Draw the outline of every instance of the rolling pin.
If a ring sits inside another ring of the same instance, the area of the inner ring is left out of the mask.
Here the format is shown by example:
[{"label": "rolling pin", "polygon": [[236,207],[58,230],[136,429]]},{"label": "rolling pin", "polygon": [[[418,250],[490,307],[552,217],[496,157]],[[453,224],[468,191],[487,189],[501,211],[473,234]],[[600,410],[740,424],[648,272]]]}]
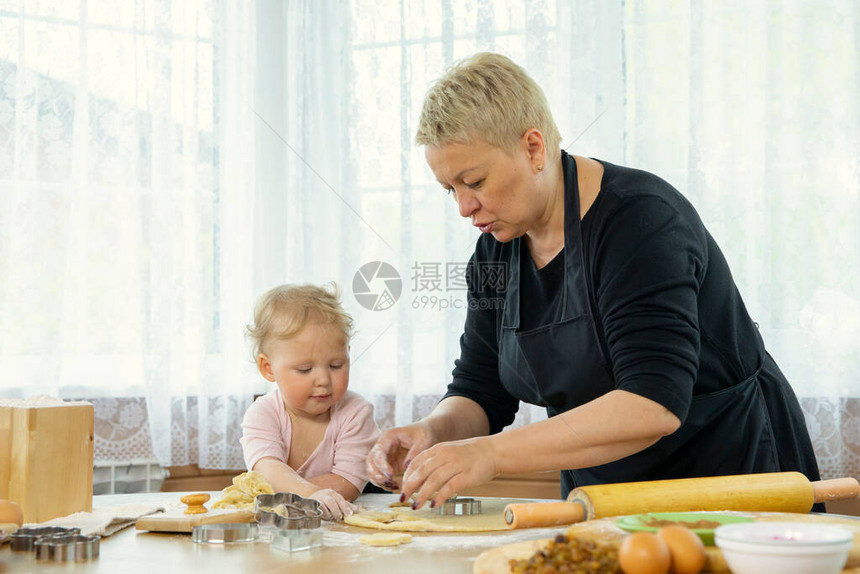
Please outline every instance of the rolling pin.
[{"label": "rolling pin", "polygon": [[857,498],[860,494],[860,483],[852,477],[811,482],[800,472],[780,472],[610,484],[584,486],[571,491],[565,502],[508,504],[504,514],[508,528],[513,529],[571,524],[585,520],[651,512],[716,511],[723,510],[809,513],[814,503]]}]

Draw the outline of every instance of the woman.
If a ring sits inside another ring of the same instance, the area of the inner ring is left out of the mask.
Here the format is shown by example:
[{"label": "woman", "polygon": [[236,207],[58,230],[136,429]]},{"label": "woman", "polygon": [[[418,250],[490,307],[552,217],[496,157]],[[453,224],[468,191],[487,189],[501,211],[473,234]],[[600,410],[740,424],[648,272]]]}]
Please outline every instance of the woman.
[{"label": "woman", "polygon": [[[430,415],[417,423],[385,432],[368,455],[370,480],[414,500],[413,506],[436,505],[468,487],[488,482],[498,474],[562,470],[562,497],[575,487],[587,484],[793,470],[817,481],[818,469],[798,402],[783,374],[765,350],[756,325],[749,317],[721,252],[689,202],[666,182],[648,173],[565,153],[542,91],[522,69],[502,55],[484,53],[456,65],[433,86],[426,97],[416,138],[434,175],[456,200],[460,214],[483,232],[470,262],[469,305],[461,346],[447,394]],[[500,433],[513,420],[520,400],[546,407],[549,419]],[[507,271],[503,281],[486,281],[481,269],[502,265]]]}]

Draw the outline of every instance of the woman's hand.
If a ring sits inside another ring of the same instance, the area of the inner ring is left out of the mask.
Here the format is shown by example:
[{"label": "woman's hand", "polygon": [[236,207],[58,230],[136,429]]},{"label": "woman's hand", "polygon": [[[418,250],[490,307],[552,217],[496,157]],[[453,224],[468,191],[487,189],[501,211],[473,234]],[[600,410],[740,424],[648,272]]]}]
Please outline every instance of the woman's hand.
[{"label": "woman's hand", "polygon": [[401,499],[414,498],[413,508],[420,508],[427,501],[432,499],[431,507],[435,507],[465,488],[487,483],[497,476],[496,454],[490,441],[483,437],[438,444],[417,455],[404,473]]},{"label": "woman's hand", "polygon": [[400,488],[397,477],[402,476],[412,461],[417,455],[437,442],[430,424],[419,422],[413,424],[388,430],[383,433],[368,454],[366,466],[370,481],[379,486],[388,490],[396,490]]},{"label": "woman's hand", "polygon": [[346,516],[350,515],[357,510],[357,506],[347,501],[343,496],[333,489],[319,489],[308,497],[319,501],[323,513],[322,518],[326,520],[335,521],[341,520]]}]

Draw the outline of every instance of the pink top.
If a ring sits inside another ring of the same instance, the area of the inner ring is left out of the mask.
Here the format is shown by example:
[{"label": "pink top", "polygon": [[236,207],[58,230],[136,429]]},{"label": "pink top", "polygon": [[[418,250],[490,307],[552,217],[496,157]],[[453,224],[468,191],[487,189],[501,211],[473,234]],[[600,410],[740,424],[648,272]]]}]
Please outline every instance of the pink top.
[{"label": "pink top", "polygon": [[[323,439],[305,462],[295,471],[305,479],[332,473],[336,474],[351,482],[361,493],[367,482],[365,463],[367,455],[380,433],[373,416],[373,405],[357,394],[348,390],[342,399],[331,408],[331,417]],[[246,466],[250,471],[262,457],[273,457],[287,464],[291,440],[292,426],[279,390],[276,389],[257,399],[247,410],[242,423],[243,433],[241,440]]]}]

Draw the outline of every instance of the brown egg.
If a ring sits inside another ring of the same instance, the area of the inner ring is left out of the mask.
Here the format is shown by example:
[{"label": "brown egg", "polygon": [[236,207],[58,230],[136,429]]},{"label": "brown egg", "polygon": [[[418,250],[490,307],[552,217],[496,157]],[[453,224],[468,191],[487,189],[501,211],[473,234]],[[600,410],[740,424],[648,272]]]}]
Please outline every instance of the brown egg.
[{"label": "brown egg", "polygon": [[669,550],[664,541],[654,534],[647,532],[636,532],[624,539],[621,544],[618,551],[619,564],[625,574],[666,574],[669,568],[671,560]]},{"label": "brown egg", "polygon": [[23,514],[21,509],[18,504],[10,500],[0,500],[0,523],[14,523],[20,526],[23,524]]},{"label": "brown egg", "polygon": [[669,572],[673,574],[698,574],[704,566],[706,557],[704,545],[699,537],[689,529],[679,525],[670,525],[660,529],[657,534],[665,543],[668,547],[671,555],[671,566]]}]

